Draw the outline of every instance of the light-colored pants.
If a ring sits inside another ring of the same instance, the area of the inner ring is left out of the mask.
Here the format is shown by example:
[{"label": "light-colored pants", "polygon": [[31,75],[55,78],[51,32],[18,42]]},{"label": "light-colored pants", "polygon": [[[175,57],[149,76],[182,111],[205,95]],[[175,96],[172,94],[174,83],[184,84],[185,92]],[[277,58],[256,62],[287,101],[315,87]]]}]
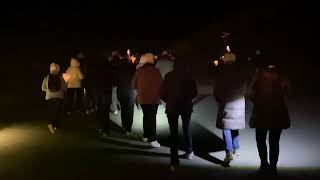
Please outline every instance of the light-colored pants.
[{"label": "light-colored pants", "polygon": [[110,111],[113,112],[117,110],[118,110],[118,106],[119,102],[117,96],[117,88],[115,85],[112,89],[112,100],[110,106]]},{"label": "light-colored pants", "polygon": [[223,129],[223,139],[225,143],[226,148],[226,152],[229,153],[233,153],[233,151],[238,150],[240,148],[239,141],[239,130]]}]

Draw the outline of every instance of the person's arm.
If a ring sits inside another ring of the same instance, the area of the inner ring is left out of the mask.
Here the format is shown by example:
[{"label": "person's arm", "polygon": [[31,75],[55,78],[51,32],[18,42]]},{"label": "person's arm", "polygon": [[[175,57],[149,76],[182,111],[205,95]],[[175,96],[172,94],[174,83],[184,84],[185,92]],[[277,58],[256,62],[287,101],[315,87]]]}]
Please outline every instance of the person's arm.
[{"label": "person's arm", "polygon": [[247,90],[246,96],[252,101],[254,101],[254,99],[256,92],[256,84],[258,80],[259,76],[259,71],[257,70],[248,87],[248,92]]},{"label": "person's arm", "polygon": [[290,81],[287,79],[283,79],[281,85],[282,90],[283,94],[283,99],[284,97],[285,103],[288,99],[288,95],[289,96],[291,92]]},{"label": "person's arm", "polygon": [[190,93],[191,97],[190,95],[191,99],[192,99],[196,98],[198,94],[198,92],[196,82],[195,80],[191,80],[190,82],[191,94]]},{"label": "person's arm", "polygon": [[168,93],[168,74],[167,74],[162,82],[160,92],[160,96],[163,101],[167,103]]},{"label": "person's arm", "polygon": [[78,76],[80,80],[84,79],[84,75],[79,67]]},{"label": "person's arm", "polygon": [[42,91],[46,91],[48,89],[47,84],[48,81],[47,78],[48,80],[47,76],[43,79],[42,86]]},{"label": "person's arm", "polygon": [[62,76],[60,77],[61,81],[61,86],[63,91],[66,92],[67,90],[67,85],[63,77]]},{"label": "person's arm", "polygon": [[138,72],[136,71],[133,77],[132,81],[132,85],[133,89],[137,89],[137,80]]}]

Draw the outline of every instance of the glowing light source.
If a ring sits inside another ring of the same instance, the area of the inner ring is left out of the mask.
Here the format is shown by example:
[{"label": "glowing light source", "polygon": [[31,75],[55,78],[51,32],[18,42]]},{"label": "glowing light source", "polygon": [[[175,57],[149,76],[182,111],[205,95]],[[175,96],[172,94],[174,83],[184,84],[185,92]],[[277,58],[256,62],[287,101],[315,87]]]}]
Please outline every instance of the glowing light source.
[{"label": "glowing light source", "polygon": [[230,47],[231,46],[226,46],[226,48],[227,52],[231,52]]},{"label": "glowing light source", "polygon": [[213,62],[215,66],[218,66],[218,60],[214,60]]}]

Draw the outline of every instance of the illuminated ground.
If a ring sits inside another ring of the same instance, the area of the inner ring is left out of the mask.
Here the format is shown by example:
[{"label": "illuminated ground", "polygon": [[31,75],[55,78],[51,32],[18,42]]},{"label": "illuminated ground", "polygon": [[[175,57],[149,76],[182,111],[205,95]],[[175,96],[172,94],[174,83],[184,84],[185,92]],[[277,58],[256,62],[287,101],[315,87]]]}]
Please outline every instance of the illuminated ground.
[{"label": "illuminated ground", "polygon": [[[219,164],[224,157],[220,130],[215,129],[216,104],[211,96],[203,99],[196,105],[192,120],[192,125],[195,150],[197,156],[193,161],[181,160],[181,168],[177,170],[176,174],[171,174],[169,170],[168,128],[168,124],[164,114],[164,109],[159,109],[158,116],[158,129],[159,140],[163,147],[159,149],[151,149],[145,144],[137,140],[142,131],[141,111],[135,110],[134,131],[134,137],[126,137],[119,133],[120,122],[118,116],[111,115],[114,121],[112,138],[102,139],[95,129],[95,124],[92,118],[86,118],[78,114],[64,121],[64,129],[59,130],[57,134],[53,136],[48,133],[44,119],[17,122],[0,127],[0,179],[107,179],[111,177],[119,179],[151,178],[156,179],[192,179],[200,177],[204,179],[231,179],[235,177],[246,178],[259,178],[253,175],[259,164],[258,155],[255,142],[254,130],[247,128],[241,132],[241,156],[232,162],[229,168],[223,167]],[[320,123],[318,116],[319,113],[314,99],[296,97],[290,101],[290,110],[292,118],[292,128],[283,132],[281,143],[281,153],[279,163],[279,171],[281,178],[292,179],[320,178],[320,141],[318,140]],[[247,102],[247,115],[251,113],[251,105]]]}]

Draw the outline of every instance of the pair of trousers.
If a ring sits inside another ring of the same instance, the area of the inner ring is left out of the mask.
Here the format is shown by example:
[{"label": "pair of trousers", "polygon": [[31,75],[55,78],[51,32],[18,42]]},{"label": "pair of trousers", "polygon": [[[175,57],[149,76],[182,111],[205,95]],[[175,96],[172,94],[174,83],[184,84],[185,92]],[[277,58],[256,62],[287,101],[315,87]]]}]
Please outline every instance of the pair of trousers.
[{"label": "pair of trousers", "polygon": [[[68,102],[67,107],[69,112],[73,111],[74,110],[80,110],[82,104],[83,90],[82,88],[68,88],[67,93],[67,104]],[[75,106],[74,103],[74,99],[75,95],[76,97]]]},{"label": "pair of trousers", "polygon": [[111,95],[110,93],[106,93],[100,92],[95,94],[95,100],[97,107],[97,118],[99,127],[101,128],[103,132],[108,133],[110,132],[110,122],[109,107],[111,103]]},{"label": "pair of trousers", "polygon": [[[171,164],[175,164],[173,165],[179,164],[178,149],[178,126],[179,114],[175,114],[172,113],[168,114],[167,114],[169,126],[170,128],[170,146],[171,160]],[[185,114],[181,114],[181,116],[183,127],[184,139],[186,147],[186,153],[189,154],[193,152],[192,140],[192,136],[190,128],[190,125],[191,113],[183,113]]]},{"label": "pair of trousers", "polygon": [[121,108],[121,116],[122,126],[126,132],[131,132],[132,130],[133,119],[134,111],[134,105],[135,103],[134,98],[133,91],[127,90],[129,91],[121,91],[118,87],[118,89],[117,93]]},{"label": "pair of trousers", "polygon": [[240,138],[239,135],[239,130],[223,129],[223,138],[225,145],[226,153],[232,153],[236,150],[240,149],[239,138]]},{"label": "pair of trousers", "polygon": [[115,85],[112,89],[112,97],[110,107],[110,111],[113,112],[119,110],[118,107],[118,101],[117,92],[117,88]]},{"label": "pair of trousers", "polygon": [[256,137],[257,147],[259,152],[259,156],[261,161],[261,165],[264,166],[264,165],[268,165],[268,154],[266,142],[267,134],[269,131],[269,150],[270,150],[269,154],[270,166],[272,167],[276,167],[277,165],[279,154],[279,144],[280,138],[282,131],[282,129],[265,129],[257,128],[256,131]]},{"label": "pair of trousers", "polygon": [[49,117],[48,118],[50,125],[51,123],[53,127],[59,127],[61,121],[62,115],[62,111],[63,99],[57,98],[52,98],[47,100],[48,113]]},{"label": "pair of trousers", "polygon": [[143,122],[144,138],[147,138],[149,142],[152,142],[157,140],[156,133],[156,118],[158,106],[158,104],[141,104],[141,106],[143,113]]}]

